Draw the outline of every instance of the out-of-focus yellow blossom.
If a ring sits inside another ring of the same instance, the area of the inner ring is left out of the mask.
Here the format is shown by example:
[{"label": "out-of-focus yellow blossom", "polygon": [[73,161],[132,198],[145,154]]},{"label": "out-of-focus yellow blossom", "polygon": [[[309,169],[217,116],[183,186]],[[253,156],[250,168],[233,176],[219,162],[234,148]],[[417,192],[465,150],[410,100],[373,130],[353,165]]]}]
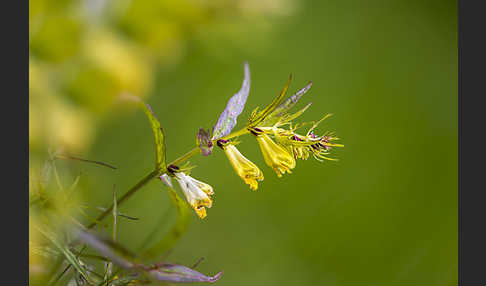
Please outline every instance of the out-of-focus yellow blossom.
[{"label": "out-of-focus yellow blossom", "polygon": [[31,58],[29,66],[29,147],[33,148],[52,147],[57,148],[59,147],[74,152],[84,151],[89,147],[94,135],[95,122],[93,117],[83,108],[77,105],[72,104],[62,98],[60,92],[52,83],[56,82],[55,73],[44,63]]},{"label": "out-of-focus yellow blossom", "polygon": [[205,207],[211,208],[212,202],[210,196],[214,194],[213,189],[210,185],[197,180],[186,174],[182,172],[176,172],[174,175],[180,186],[188,202],[193,208],[198,216],[201,218],[205,218],[207,216]]},{"label": "out-of-focus yellow blossom", "polygon": [[46,65],[41,62],[35,60],[30,58],[29,61],[29,98],[32,94],[37,95],[47,93],[49,89],[48,78],[46,70]]},{"label": "out-of-focus yellow blossom", "polygon": [[124,40],[111,31],[106,29],[98,29],[86,34],[83,46],[83,51],[87,59],[102,70],[113,76],[119,89],[125,91],[130,92],[134,94],[145,95],[152,82],[152,65],[143,50],[132,43]]},{"label": "out-of-focus yellow blossom", "polygon": [[39,15],[32,19],[32,30],[29,34],[29,44],[30,51],[34,54],[36,58],[55,64],[62,63],[71,59],[76,56],[79,50],[83,34],[83,24],[78,17],[66,13],[55,13],[48,15]]},{"label": "out-of-focus yellow blossom", "polygon": [[29,106],[29,147],[31,148],[40,145],[40,138],[42,134],[41,125],[40,123],[42,118],[40,113],[35,106]]},{"label": "out-of-focus yellow blossom", "polygon": [[39,223],[37,219],[29,214],[29,274],[34,276],[39,275],[46,274],[47,271],[46,258],[40,250],[38,246],[42,243],[41,237],[37,231],[35,231],[34,226]]},{"label": "out-of-focus yellow blossom", "polygon": [[69,152],[79,152],[83,151],[90,146],[93,139],[94,131],[94,125],[93,118],[86,112],[82,109],[71,106],[65,103],[58,102],[48,106],[50,107],[46,110],[47,120],[46,124],[47,132],[51,137],[47,138],[50,145],[58,148],[62,148]]},{"label": "out-of-focus yellow blossom", "polygon": [[[222,0],[111,1],[36,0],[29,4],[29,54],[30,60],[29,95],[29,142],[33,156],[37,156],[37,150],[43,150],[53,143],[64,144],[75,150],[86,150],[96,128],[95,120],[87,120],[87,116],[93,112],[103,113],[110,109],[113,98],[125,91],[141,97],[150,96],[157,69],[169,70],[179,63],[186,54],[187,44],[195,39],[203,45],[215,43],[209,50],[217,55],[226,50],[216,43],[233,43],[237,47],[247,50],[260,51],[262,47],[254,45],[262,43],[267,39],[273,25],[267,18],[268,15],[285,15],[295,10],[294,0],[247,0],[229,1]],[[59,107],[59,102],[70,103],[66,110],[50,115],[52,110]],[[248,42],[249,36],[256,37],[261,40]],[[73,118],[79,114],[81,118]]]},{"label": "out-of-focus yellow blossom", "polygon": [[237,174],[243,179],[245,183],[249,185],[251,190],[258,190],[258,181],[263,181],[264,177],[262,171],[252,162],[242,155],[236,147],[232,144],[225,140],[218,140],[217,145],[223,149],[230,163],[234,169]]},{"label": "out-of-focus yellow blossom", "polygon": [[287,15],[291,13],[295,10],[298,3],[294,1],[288,0],[244,0],[238,2],[238,8],[246,14],[260,15],[263,13],[267,13],[275,15]]}]

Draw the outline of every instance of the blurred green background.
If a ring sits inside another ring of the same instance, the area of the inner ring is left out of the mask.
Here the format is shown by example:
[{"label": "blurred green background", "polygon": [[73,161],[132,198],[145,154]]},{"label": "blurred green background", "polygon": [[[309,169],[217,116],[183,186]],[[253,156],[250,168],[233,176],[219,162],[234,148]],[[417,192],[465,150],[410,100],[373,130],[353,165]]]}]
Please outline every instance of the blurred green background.
[{"label": "blurred green background", "polygon": [[[216,149],[210,157],[197,156],[189,161],[196,165],[192,176],[212,185],[215,191],[214,202],[205,221],[194,217],[187,233],[166,260],[190,266],[202,256],[206,260],[196,269],[207,274],[225,271],[217,285],[457,285],[457,1],[302,1],[280,0],[214,1],[70,1],[34,0],[29,3],[30,75],[29,120],[30,172],[32,181],[47,157],[47,148],[60,148],[80,157],[108,162],[118,167],[116,171],[74,161],[59,161],[57,166],[66,185],[81,172],[78,194],[84,204],[104,207],[110,203],[114,183],[121,194],[153,168],[153,140],[149,124],[141,111],[112,103],[115,96],[125,90],[142,97],[152,106],[165,131],[168,161],[193,148],[198,127],[212,128],[229,98],[241,87],[244,60],[249,62],[252,82],[246,109],[238,120],[241,126],[255,106],[265,106],[276,96],[291,73],[295,76],[289,91],[294,93],[312,79],[314,85],[301,101],[314,103],[300,120],[316,120],[326,113],[335,114],[318,129],[335,131],[345,146],[334,152],[339,162],[298,161],[293,173],[280,179],[265,165],[255,140],[249,136],[241,138],[240,151],[262,169],[266,177],[256,192],[251,191],[233,171],[223,153]],[[168,230],[175,217],[167,192],[159,181],[153,181],[122,207],[121,212],[140,218],[140,221],[119,220],[119,242],[136,251],[151,231],[157,227],[159,239]]]}]

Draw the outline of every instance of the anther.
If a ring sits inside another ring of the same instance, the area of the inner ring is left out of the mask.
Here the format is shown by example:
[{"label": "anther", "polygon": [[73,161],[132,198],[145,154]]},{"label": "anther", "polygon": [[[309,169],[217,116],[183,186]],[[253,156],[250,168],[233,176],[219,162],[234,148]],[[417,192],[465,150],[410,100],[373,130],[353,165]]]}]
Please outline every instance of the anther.
[{"label": "anther", "polygon": [[253,135],[258,136],[264,132],[264,131],[259,128],[255,127],[249,130]]},{"label": "anther", "polygon": [[228,140],[220,139],[218,140],[217,141],[218,148],[219,147],[223,149],[224,145],[225,145],[229,142]]},{"label": "anther", "polygon": [[177,166],[173,165],[169,165],[167,168],[167,171],[172,174],[173,174],[179,170],[181,169]]}]

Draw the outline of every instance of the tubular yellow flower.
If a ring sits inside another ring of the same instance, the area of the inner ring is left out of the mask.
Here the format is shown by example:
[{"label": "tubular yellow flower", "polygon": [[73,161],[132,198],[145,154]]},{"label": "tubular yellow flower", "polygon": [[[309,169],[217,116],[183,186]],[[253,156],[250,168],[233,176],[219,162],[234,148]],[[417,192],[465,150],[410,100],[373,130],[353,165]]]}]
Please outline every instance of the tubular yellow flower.
[{"label": "tubular yellow flower", "polygon": [[205,207],[209,208],[213,205],[210,196],[214,194],[213,190],[211,186],[205,183],[199,181],[182,172],[176,172],[175,176],[186,198],[189,203],[194,209],[197,215],[201,218],[206,218],[206,211]]},{"label": "tubular yellow flower", "polygon": [[286,172],[291,173],[291,169],[295,168],[296,162],[294,156],[282,147],[275,143],[268,135],[263,133],[259,134],[255,132],[252,134],[255,134],[261,150],[265,161],[267,165],[274,169],[278,177],[280,177]]},{"label": "tubular yellow flower", "polygon": [[230,163],[234,169],[237,174],[243,179],[245,183],[249,185],[251,190],[258,190],[258,181],[264,180],[263,174],[259,168],[253,163],[241,154],[235,146],[231,144],[227,144],[227,140],[219,140],[217,145],[223,149]]}]

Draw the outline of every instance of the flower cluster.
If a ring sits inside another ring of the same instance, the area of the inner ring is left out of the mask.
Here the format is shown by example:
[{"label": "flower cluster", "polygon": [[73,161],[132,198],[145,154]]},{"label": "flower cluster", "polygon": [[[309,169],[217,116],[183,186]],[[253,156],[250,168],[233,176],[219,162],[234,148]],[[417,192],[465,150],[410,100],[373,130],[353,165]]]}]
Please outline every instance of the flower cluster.
[{"label": "flower cluster", "polygon": [[[331,114],[326,115],[318,121],[298,124],[293,124],[294,120],[304,113],[311,103],[295,113],[288,112],[310,88],[312,82],[285,100],[286,93],[292,77],[290,77],[285,87],[275,99],[270,104],[260,111],[256,108],[251,114],[245,127],[237,132],[231,133],[232,128],[236,125],[237,117],[242,111],[248,95],[250,82],[248,65],[245,63],[245,77],[241,90],[232,97],[211,132],[200,129],[197,138],[197,145],[204,157],[210,155],[215,144],[223,150],[236,174],[253,190],[258,190],[258,182],[264,180],[263,173],[258,166],[245,157],[235,146],[239,143],[230,139],[246,134],[252,134],[256,139],[266,164],[273,169],[278,177],[282,177],[286,173],[290,174],[292,169],[296,167],[296,159],[306,160],[312,155],[317,161],[330,160],[337,160],[328,156],[333,147],[343,147],[343,145],[332,142],[339,139],[331,132],[326,132],[319,136],[314,133],[315,128]],[[211,196],[213,192],[212,187],[191,177],[182,170],[175,166],[169,166],[169,174],[178,181],[187,200],[201,219],[206,216],[205,207],[210,208],[212,204]],[[312,124],[304,135],[295,132],[303,127]]]}]

